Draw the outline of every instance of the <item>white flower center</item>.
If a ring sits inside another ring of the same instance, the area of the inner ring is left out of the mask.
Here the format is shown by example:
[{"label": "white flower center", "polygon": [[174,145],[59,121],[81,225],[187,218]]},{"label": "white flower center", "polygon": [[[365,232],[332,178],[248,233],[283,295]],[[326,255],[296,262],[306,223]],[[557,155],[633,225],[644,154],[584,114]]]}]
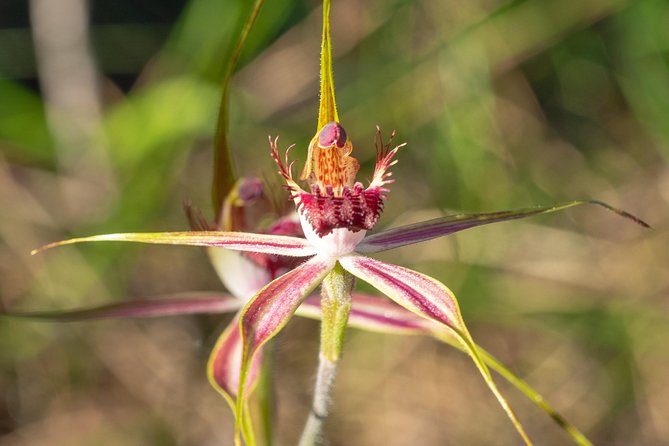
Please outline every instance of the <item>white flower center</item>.
[{"label": "white flower center", "polygon": [[320,237],[314,230],[312,226],[305,217],[302,212],[299,212],[300,222],[305,236],[308,241],[318,249],[319,253],[334,258],[338,258],[353,252],[357,246],[363,239],[366,233],[365,229],[354,232],[346,228],[335,228],[327,235]]}]

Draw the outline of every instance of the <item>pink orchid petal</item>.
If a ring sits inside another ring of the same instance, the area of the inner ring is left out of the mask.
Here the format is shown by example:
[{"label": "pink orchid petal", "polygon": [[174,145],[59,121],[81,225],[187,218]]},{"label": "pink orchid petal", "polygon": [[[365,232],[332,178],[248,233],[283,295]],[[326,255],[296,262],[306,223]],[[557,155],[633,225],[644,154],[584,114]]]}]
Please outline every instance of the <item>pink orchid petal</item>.
[{"label": "pink orchid petal", "polygon": [[[384,297],[373,296],[364,294],[354,293],[352,297],[352,306],[349,314],[348,325],[352,327],[372,332],[409,335],[414,334],[431,334],[431,330],[439,326],[407,310]],[[305,300],[295,313],[300,316],[320,320],[321,316],[321,301],[320,296],[314,295]]]},{"label": "pink orchid petal", "polygon": [[[354,293],[352,297],[352,308],[349,316],[348,325],[359,329],[387,334],[414,335],[430,335],[443,342],[456,348],[464,353],[468,353],[467,347],[455,337],[452,331],[435,322],[427,320],[412,313],[386,298],[364,294]],[[568,421],[533,388],[489,353],[477,345],[478,353],[486,365],[497,372],[545,413],[579,445],[591,445],[588,439],[572,424]],[[297,315],[314,319],[321,319],[320,296],[312,295],[297,309]]]},{"label": "pink orchid petal", "polygon": [[317,256],[306,262],[269,283],[254,296],[242,311],[241,327],[245,346],[251,354],[283,327],[308,294],[320,283],[328,272],[333,268],[335,261],[329,258],[324,258]]},{"label": "pink orchid petal", "polygon": [[[219,337],[210,355],[207,366],[207,375],[211,384],[226,400],[234,412],[236,404],[242,360],[242,344],[239,323],[240,311],[233,319]],[[259,350],[248,367],[248,375],[246,379],[246,394],[250,393],[258,380],[263,353]]]},{"label": "pink orchid petal", "polygon": [[369,253],[378,252],[425,241],[447,235],[477,226],[524,218],[564,210],[576,206],[586,204],[594,204],[605,208],[644,227],[650,227],[647,223],[627,212],[613,207],[600,201],[590,200],[588,201],[576,201],[543,207],[536,207],[487,213],[451,215],[384,231],[380,233],[367,236],[357,247],[356,251],[363,253]]},{"label": "pink orchid petal", "polygon": [[352,274],[369,283],[403,307],[420,316],[427,319],[437,321],[456,330],[463,330],[464,326],[455,297],[451,291],[437,280],[425,275],[403,267],[386,263],[362,256],[356,255],[350,255],[339,259],[342,266]]},{"label": "pink orchid petal", "polygon": [[66,322],[86,321],[115,318],[140,318],[169,316],[193,314],[220,313],[225,313],[238,310],[243,304],[240,300],[226,294],[216,293],[181,293],[175,295],[171,295],[149,299],[103,305],[102,306],[80,309],[43,312],[20,312],[0,313],[1,316],[17,317],[24,318]]},{"label": "pink orchid petal", "polygon": [[246,387],[245,382],[248,378],[250,364],[260,347],[277,333],[287,322],[302,302],[321,281],[334,266],[334,259],[317,256],[283,275],[268,284],[253,297],[242,311],[240,324],[242,333],[243,351],[243,357],[240,371],[239,396],[235,414],[237,421],[241,422]]},{"label": "pink orchid petal", "polygon": [[304,257],[316,254],[316,249],[306,240],[301,238],[277,235],[248,233],[242,232],[225,232],[206,231],[202,232],[173,232],[151,233],[131,233],[109,234],[78,238],[52,243],[32,251],[33,254],[58,246],[84,242],[105,241],[119,241],[158,244],[204,246],[217,247],[240,251],[254,252],[296,257]]},{"label": "pink orchid petal", "polygon": [[489,371],[463,321],[460,314],[456,298],[448,288],[435,279],[420,273],[398,266],[382,262],[358,255],[349,255],[338,260],[344,268],[354,275],[369,283],[405,308],[419,316],[443,324],[444,328],[450,328],[454,337],[462,344],[476,366],[488,386],[527,445],[532,444],[524,429],[506,400],[497,387]]}]

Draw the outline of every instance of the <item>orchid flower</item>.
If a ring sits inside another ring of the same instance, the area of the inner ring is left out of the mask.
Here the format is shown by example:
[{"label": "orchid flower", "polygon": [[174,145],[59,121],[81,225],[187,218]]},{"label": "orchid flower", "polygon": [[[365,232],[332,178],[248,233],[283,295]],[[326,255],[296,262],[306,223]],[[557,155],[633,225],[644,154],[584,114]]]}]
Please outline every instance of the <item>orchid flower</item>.
[{"label": "orchid flower", "polygon": [[[447,333],[450,339],[467,353],[526,444],[532,444],[521,424],[493,380],[481,350],[475,344],[462,318],[456,296],[441,282],[417,271],[371,258],[365,255],[433,239],[477,226],[549,213],[588,203],[600,205],[642,225],[648,226],[636,217],[598,201],[584,200],[550,206],[489,213],[454,215],[367,235],[379,221],[392,181],[390,169],[396,163],[395,156],[404,143],[391,148],[391,141],[385,143],[377,127],[376,142],[376,165],[371,181],[366,187],[355,179],[360,165],[353,156],[353,145],[340,122],[335,103],[329,25],[330,1],[324,0],[320,104],[317,130],[309,145],[307,158],[299,180],[307,182],[308,187],[304,190],[293,176],[287,149],[284,157],[280,156],[276,138],[270,138],[270,148],[296,209],[305,238],[279,234],[226,231],[206,231],[110,234],[76,238],[47,245],[33,252],[73,243],[96,241],[118,241],[199,246],[303,260],[293,268],[273,279],[254,294],[237,315],[240,325],[231,324],[217,343],[209,363],[210,378],[234,406],[236,421],[235,442],[254,444],[247,403],[255,375],[261,347],[278,333],[317,287],[321,284],[321,347],[313,405],[300,445],[316,444],[329,409],[331,391],[349,319],[354,320],[355,311],[351,311],[354,277],[363,280],[406,310],[403,314],[413,314],[406,322],[407,329],[427,333]],[[239,358],[238,364],[222,359]]]},{"label": "orchid flower", "polygon": [[[246,401],[256,368],[254,361],[263,345],[278,333],[317,286],[323,282],[322,318],[330,333],[323,336],[330,346],[321,351],[321,364],[325,364],[325,387],[331,386],[351,305],[352,275],[368,283],[410,312],[429,322],[427,326],[418,323],[412,318],[407,321],[407,329],[433,333],[435,323],[460,344],[471,357],[486,382],[527,444],[532,444],[510,407],[498,390],[482,357],[464,323],[454,294],[443,284],[431,277],[404,267],[379,261],[363,255],[425,241],[477,226],[554,212],[587,203],[597,204],[646,226],[643,222],[627,213],[597,201],[576,201],[559,205],[489,213],[454,215],[388,230],[366,237],[367,231],[373,228],[381,213],[391,180],[389,169],[400,146],[390,149],[377,132],[377,164],[372,181],[367,188],[353,181],[358,162],[350,156],[352,145],[341,125],[334,121],[324,125],[310,143],[311,166],[302,173],[309,183],[311,192],[303,191],[293,178],[289,164],[280,160],[275,140],[271,141],[271,151],[291,192],[306,239],[283,235],[217,231],[110,234],[71,239],[46,245],[35,252],[58,246],[89,241],[118,241],[202,246],[269,255],[308,259],[296,267],[268,283],[253,296],[239,313],[239,331],[232,324],[218,342],[209,365],[210,373],[230,373],[238,382],[235,393],[233,380],[221,375],[212,378],[224,395],[236,395],[235,410],[238,423],[238,443],[242,432],[249,436],[248,428],[243,428]],[[230,372],[231,363],[217,364],[217,357],[228,357],[231,346],[241,346],[241,352],[238,373]],[[312,413],[312,419],[322,419],[322,413]],[[220,383],[232,383],[233,387],[223,388]]]},{"label": "orchid flower", "polygon": [[[56,321],[86,321],[111,318],[152,317],[193,314],[238,312],[260,289],[274,278],[296,266],[295,258],[208,248],[210,259],[224,286],[231,293],[210,292],[186,293],[105,305],[92,308],[65,311],[10,313],[6,315]],[[390,334],[431,336],[462,351],[467,351],[450,333],[438,324],[418,316],[382,297],[353,293],[351,297],[351,309],[347,326],[367,331]],[[238,329],[238,313],[219,337],[208,361],[207,372],[211,384],[226,400],[233,410],[236,405],[242,347]],[[240,231],[255,228],[254,221],[263,219],[268,212],[268,205],[261,180],[247,176],[238,180],[224,201],[222,208],[221,227],[227,230]],[[591,444],[579,430],[568,422],[533,389],[487,352],[477,347],[484,362],[499,373],[556,421],[579,445]],[[263,232],[271,234],[304,236],[295,212],[272,222]],[[318,320],[322,318],[321,302],[317,295],[310,295],[296,311],[296,315]],[[217,224],[210,224],[193,206],[187,205],[186,209],[191,229],[203,231],[213,230]],[[255,387],[261,372],[261,349],[250,367],[248,383],[249,390]],[[253,438],[253,426],[246,426],[247,437]]]}]

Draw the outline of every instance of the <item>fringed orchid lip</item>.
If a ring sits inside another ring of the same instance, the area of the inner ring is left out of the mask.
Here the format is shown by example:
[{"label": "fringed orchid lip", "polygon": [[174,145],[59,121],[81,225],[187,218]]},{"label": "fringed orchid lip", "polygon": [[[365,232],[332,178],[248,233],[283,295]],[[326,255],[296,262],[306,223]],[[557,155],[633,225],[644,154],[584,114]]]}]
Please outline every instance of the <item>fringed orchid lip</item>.
[{"label": "fringed orchid lip", "polygon": [[[308,157],[301,178],[307,179],[310,187],[308,192],[302,189],[292,177],[292,163],[287,160],[288,153],[292,146],[287,149],[283,160],[279,155],[276,139],[270,139],[271,154],[279,167],[279,173],[284,177],[299,214],[305,234],[310,241],[314,242],[332,234],[336,230],[342,229],[337,237],[331,237],[344,242],[341,246],[333,251],[340,255],[353,252],[343,245],[358,244],[362,239],[366,231],[372,229],[376,224],[383,210],[385,200],[389,191],[385,186],[393,182],[389,169],[396,163],[394,157],[402,144],[390,149],[393,133],[388,142],[384,142],[378,126],[375,139],[376,155],[376,165],[372,181],[366,189],[361,182],[355,182],[358,166],[357,160],[350,156],[352,145],[341,125],[335,122],[330,122],[321,128],[310,144]],[[353,237],[352,233],[360,233]],[[312,233],[314,240],[310,239]]]}]

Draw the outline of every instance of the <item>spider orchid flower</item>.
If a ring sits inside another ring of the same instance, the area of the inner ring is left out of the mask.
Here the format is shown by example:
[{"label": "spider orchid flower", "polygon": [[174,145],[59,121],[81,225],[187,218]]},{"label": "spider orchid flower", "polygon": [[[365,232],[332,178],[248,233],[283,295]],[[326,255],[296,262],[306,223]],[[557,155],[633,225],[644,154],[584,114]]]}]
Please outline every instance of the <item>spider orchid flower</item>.
[{"label": "spider orchid flower", "polygon": [[[350,274],[368,283],[419,319],[406,316],[407,311],[389,319],[399,330],[429,333],[444,332],[470,355],[479,371],[527,444],[531,443],[507,402],[499,392],[482,357],[464,323],[454,294],[443,284],[431,277],[404,267],[376,260],[365,255],[425,241],[477,226],[549,213],[588,203],[602,206],[644,226],[649,226],[634,216],[599,201],[575,201],[557,205],[487,213],[451,215],[366,236],[367,231],[373,228],[381,213],[391,181],[389,167],[395,164],[394,157],[401,145],[391,149],[377,131],[377,163],[373,178],[367,188],[353,181],[357,163],[350,155],[352,145],[340,124],[333,122],[325,124],[311,142],[311,170],[305,168],[303,175],[309,183],[311,192],[304,191],[293,178],[289,163],[279,158],[276,140],[271,140],[271,152],[290,191],[306,238],[276,234],[223,231],[206,231],[108,234],[71,239],[46,245],[32,253],[67,244],[97,241],[116,241],[199,246],[290,258],[303,258],[307,260],[263,286],[245,305],[238,315],[239,331],[231,324],[218,342],[209,365],[211,380],[234,405],[238,422],[238,443],[242,433],[250,435],[244,425],[245,405],[257,368],[256,358],[262,346],[279,332],[317,286],[325,281],[323,296],[344,301],[346,326],[351,303],[351,285],[338,289],[332,275]],[[382,306],[374,302],[372,311],[358,317],[368,321],[383,319]],[[324,321],[334,303],[326,301],[320,305]],[[222,358],[240,357],[237,367]],[[315,305],[307,301],[305,313],[313,312]],[[337,360],[337,351],[332,358],[322,355],[321,360]],[[365,298],[360,298],[359,307],[365,308]],[[241,354],[233,353],[233,348],[241,349]],[[341,332],[335,343],[343,338]]]},{"label": "spider orchid flower", "polygon": [[[372,180],[366,187],[355,179],[360,165],[352,155],[353,145],[340,122],[335,103],[329,23],[330,1],[323,2],[323,30],[321,50],[321,78],[320,105],[317,130],[309,145],[308,155],[300,177],[309,186],[304,190],[293,177],[287,149],[285,157],[280,156],[276,139],[270,138],[271,155],[275,160],[296,208],[305,238],[277,234],[219,231],[108,234],[72,239],[47,245],[37,251],[57,246],[88,241],[116,241],[203,246],[266,255],[304,259],[295,267],[267,283],[248,301],[238,314],[238,330],[233,326],[216,346],[209,367],[214,385],[229,386],[221,393],[233,396],[236,421],[235,442],[241,446],[243,437],[249,445],[253,443],[247,404],[261,347],[280,331],[317,286],[322,284],[321,303],[321,350],[312,409],[300,445],[315,444],[329,406],[329,397],[351,310],[354,276],[366,282],[412,314],[449,335],[469,356],[526,444],[532,444],[514,413],[495,385],[487,365],[463,321],[455,295],[441,282],[417,271],[371,258],[368,254],[425,241],[482,225],[554,212],[585,203],[597,204],[646,226],[642,221],[625,212],[598,201],[578,201],[551,206],[480,214],[454,215],[367,235],[379,221],[392,181],[390,169],[395,163],[395,156],[402,145],[391,148],[391,142],[384,142],[378,130],[375,141],[377,156]],[[216,359],[234,357],[240,357],[232,372],[229,364],[218,364]]]},{"label": "spider orchid flower", "polygon": [[[219,337],[208,361],[207,372],[211,384],[225,399],[234,411],[236,405],[242,352],[242,344],[239,329],[239,311],[263,286],[299,264],[299,258],[256,253],[248,253],[208,247],[207,250],[212,264],[229,294],[217,292],[194,292],[112,304],[91,308],[65,311],[10,313],[4,315],[56,321],[86,321],[111,318],[165,317],[175,315],[237,313]],[[462,351],[467,351],[463,345],[439,324],[421,317],[382,297],[356,293],[352,293],[348,326],[367,331],[388,334],[431,336]],[[221,226],[228,231],[241,231],[256,227],[255,221],[264,219],[268,212],[268,205],[261,180],[251,177],[239,179],[223,202]],[[533,389],[482,348],[477,347],[483,361],[517,388],[559,424],[579,445],[591,445],[583,434],[566,420]],[[262,231],[268,234],[304,237],[296,212],[273,221]],[[322,318],[321,298],[311,294],[296,311],[296,315],[318,320]],[[197,209],[187,204],[186,211],[192,230],[215,231],[216,225],[208,222]],[[256,386],[262,367],[262,348],[249,366],[248,385],[249,392]],[[245,415],[248,425],[244,430],[250,439],[254,432],[246,407]]]}]

